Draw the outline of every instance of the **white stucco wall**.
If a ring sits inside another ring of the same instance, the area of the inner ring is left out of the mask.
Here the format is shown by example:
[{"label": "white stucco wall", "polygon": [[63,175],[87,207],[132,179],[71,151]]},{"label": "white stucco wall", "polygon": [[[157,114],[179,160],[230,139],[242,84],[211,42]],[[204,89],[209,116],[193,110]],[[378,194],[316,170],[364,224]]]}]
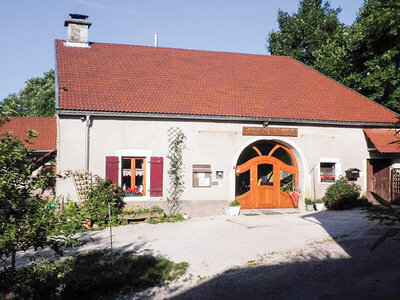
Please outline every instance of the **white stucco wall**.
[{"label": "white stucco wall", "polygon": [[[168,153],[167,130],[171,127],[180,127],[187,138],[184,154],[186,190],[183,195],[183,200],[223,200],[228,201],[233,199],[235,187],[235,166],[237,158],[242,150],[254,141],[263,139],[279,141],[293,150],[298,162],[300,174],[301,200],[305,197],[314,197],[313,172],[314,167],[315,187],[315,194],[317,198],[322,197],[329,183],[319,183],[319,162],[331,160],[338,163],[340,174],[345,176],[345,170],[352,168],[357,168],[361,170],[361,176],[357,182],[362,186],[364,193],[366,186],[366,160],[369,156],[362,128],[298,126],[282,126],[298,128],[298,137],[268,137],[242,136],[242,126],[262,126],[253,124],[214,122],[186,121],[165,121],[106,118],[94,117],[90,131],[89,169],[103,178],[105,174],[105,156],[116,156],[125,151],[143,152],[150,156],[164,156],[164,185],[163,200],[167,194],[168,180],[167,173],[168,161],[166,157]],[[66,170],[83,170],[85,158],[85,123],[77,117],[60,117],[58,121],[57,168],[60,173]],[[210,164],[212,168],[212,180],[220,183],[216,186],[197,188],[192,187],[192,164]],[[69,195],[76,200],[76,194],[71,180],[65,180],[57,182],[57,195]],[[218,181],[215,177],[215,171],[224,171],[224,179]],[[151,186],[147,181],[147,190]],[[151,198],[151,200],[160,200],[160,198]]]}]

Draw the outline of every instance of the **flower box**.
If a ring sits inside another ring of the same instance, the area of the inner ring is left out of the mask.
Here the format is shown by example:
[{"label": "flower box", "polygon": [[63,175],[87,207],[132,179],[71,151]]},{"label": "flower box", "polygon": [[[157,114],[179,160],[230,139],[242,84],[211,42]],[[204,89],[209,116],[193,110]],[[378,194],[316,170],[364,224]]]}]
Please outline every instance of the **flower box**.
[{"label": "flower box", "polygon": [[142,196],[142,194],[138,193],[140,194],[132,193],[125,193],[125,197],[135,197]]},{"label": "flower box", "polygon": [[321,182],[335,182],[336,179],[335,176],[334,176],[330,174],[323,174],[320,179],[321,179]]}]

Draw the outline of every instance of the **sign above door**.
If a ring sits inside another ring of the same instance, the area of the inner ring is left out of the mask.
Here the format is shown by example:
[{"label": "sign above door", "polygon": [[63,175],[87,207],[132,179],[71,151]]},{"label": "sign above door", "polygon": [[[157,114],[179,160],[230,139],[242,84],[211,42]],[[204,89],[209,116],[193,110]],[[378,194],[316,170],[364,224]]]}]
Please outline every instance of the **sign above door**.
[{"label": "sign above door", "polygon": [[296,128],[273,127],[243,127],[242,131],[242,135],[247,136],[282,136],[297,137],[298,135],[298,129]]}]

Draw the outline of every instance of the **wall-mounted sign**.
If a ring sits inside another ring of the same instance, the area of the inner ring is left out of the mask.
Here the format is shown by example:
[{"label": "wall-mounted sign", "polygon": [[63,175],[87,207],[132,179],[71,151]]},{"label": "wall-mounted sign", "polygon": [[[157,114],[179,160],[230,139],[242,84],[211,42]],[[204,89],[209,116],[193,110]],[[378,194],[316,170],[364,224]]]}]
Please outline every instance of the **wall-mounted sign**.
[{"label": "wall-mounted sign", "polygon": [[193,187],[210,187],[211,185],[211,176],[212,172],[211,169],[211,165],[193,165]]},{"label": "wall-mounted sign", "polygon": [[223,179],[224,177],[224,171],[216,171],[216,179]]},{"label": "wall-mounted sign", "polygon": [[247,136],[282,136],[297,137],[298,135],[298,129],[296,128],[270,127],[243,127],[242,131],[242,135]]}]

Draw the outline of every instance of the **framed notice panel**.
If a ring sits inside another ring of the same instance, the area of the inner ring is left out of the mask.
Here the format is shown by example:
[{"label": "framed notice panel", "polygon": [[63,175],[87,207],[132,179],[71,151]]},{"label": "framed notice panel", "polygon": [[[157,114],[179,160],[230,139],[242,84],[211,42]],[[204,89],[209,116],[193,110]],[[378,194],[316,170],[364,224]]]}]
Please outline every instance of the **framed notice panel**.
[{"label": "framed notice panel", "polygon": [[200,165],[193,165],[193,187],[211,187],[211,182],[212,176],[211,165],[202,165],[198,164]]}]

